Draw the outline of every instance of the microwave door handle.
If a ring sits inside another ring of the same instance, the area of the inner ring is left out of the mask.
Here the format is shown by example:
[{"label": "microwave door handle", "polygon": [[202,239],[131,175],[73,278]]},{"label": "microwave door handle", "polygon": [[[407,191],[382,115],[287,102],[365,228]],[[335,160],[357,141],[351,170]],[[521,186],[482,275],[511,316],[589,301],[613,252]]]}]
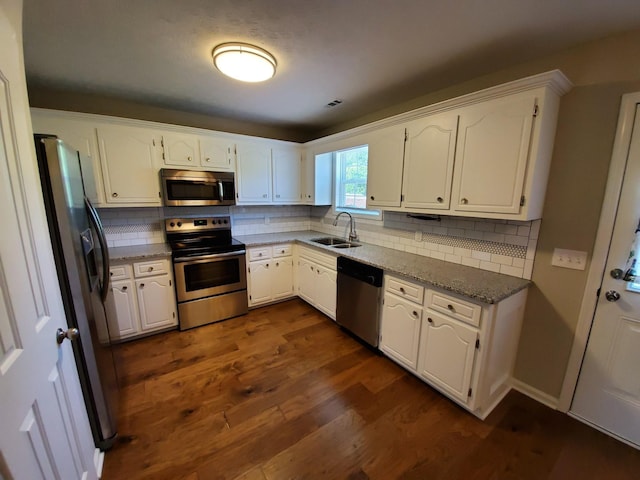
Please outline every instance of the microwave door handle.
[{"label": "microwave door handle", "polygon": [[221,201],[224,200],[224,189],[223,182],[221,181],[216,182],[218,183],[219,196]]}]

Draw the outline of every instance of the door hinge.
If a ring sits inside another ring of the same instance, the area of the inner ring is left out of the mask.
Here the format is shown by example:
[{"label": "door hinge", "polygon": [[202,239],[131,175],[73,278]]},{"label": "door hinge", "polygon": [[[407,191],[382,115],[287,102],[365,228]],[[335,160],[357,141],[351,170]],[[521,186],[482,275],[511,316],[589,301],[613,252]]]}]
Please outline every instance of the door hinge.
[{"label": "door hinge", "polygon": [[152,139],[152,143],[154,147],[156,146],[156,142],[155,139]]},{"label": "door hinge", "polygon": [[476,349],[479,349],[480,347],[480,340],[478,339],[476,339],[475,346]]},{"label": "door hinge", "polygon": [[172,286],[172,282],[171,279],[169,282],[169,286]]},{"label": "door hinge", "polygon": [[538,106],[536,103],[534,106],[533,117],[537,117],[539,110]]},{"label": "door hinge", "polygon": [[469,388],[468,393],[468,397],[471,397],[472,395],[472,388]]},{"label": "door hinge", "polygon": [[404,202],[404,198],[405,198],[404,194],[401,194],[401,202]]},{"label": "door hinge", "polygon": [[248,267],[248,273],[251,273],[250,267]]},{"label": "door hinge", "polygon": [[249,294],[249,299],[252,300],[252,296],[250,295]]},{"label": "door hinge", "polygon": [[162,148],[164,148],[164,138],[162,137],[161,139],[161,143],[160,141]]},{"label": "door hinge", "polygon": [[404,134],[404,141],[406,142],[408,139],[407,129],[405,127]]},{"label": "door hinge", "polygon": [[160,191],[158,192],[159,198],[162,198],[161,192]]},{"label": "door hinge", "polygon": [[172,313],[173,318],[177,317],[176,316],[175,312],[172,312]]},{"label": "door hinge", "polygon": [[522,195],[520,201],[520,206],[524,206],[525,204],[525,197],[526,196]]},{"label": "door hinge", "polygon": [[596,293],[596,297],[599,297],[601,292],[601,288],[598,288]]}]

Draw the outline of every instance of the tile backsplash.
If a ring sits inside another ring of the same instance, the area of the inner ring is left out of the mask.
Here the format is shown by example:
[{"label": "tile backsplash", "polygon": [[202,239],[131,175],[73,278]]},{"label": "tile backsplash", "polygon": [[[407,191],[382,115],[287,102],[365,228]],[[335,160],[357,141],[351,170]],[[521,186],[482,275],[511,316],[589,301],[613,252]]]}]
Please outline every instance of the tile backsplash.
[{"label": "tile backsplash", "polygon": [[[409,217],[406,213],[394,212],[385,212],[382,221],[356,217],[357,232],[361,241],[442,260],[528,279],[531,278],[540,224],[540,220],[526,222],[475,218],[443,217],[438,220],[427,220]],[[115,247],[119,246],[161,243],[165,241],[163,222],[164,218],[209,215],[230,215],[232,219],[232,231],[234,236],[280,232],[314,230],[333,235],[344,236],[348,235],[348,218],[342,216],[336,228],[332,224],[336,213],[328,207],[290,206],[235,206],[231,207],[164,207],[99,209],[105,229],[108,245]]]}]

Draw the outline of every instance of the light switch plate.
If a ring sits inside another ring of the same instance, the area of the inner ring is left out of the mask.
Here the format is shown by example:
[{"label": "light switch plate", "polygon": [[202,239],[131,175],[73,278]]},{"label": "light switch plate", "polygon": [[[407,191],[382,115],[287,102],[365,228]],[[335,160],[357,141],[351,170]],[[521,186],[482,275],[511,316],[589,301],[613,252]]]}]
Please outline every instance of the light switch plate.
[{"label": "light switch plate", "polygon": [[555,248],[552,259],[552,265],[565,268],[580,270],[585,270],[587,259],[587,252]]},{"label": "light switch plate", "polygon": [[419,242],[422,241],[422,231],[415,231],[414,240]]}]

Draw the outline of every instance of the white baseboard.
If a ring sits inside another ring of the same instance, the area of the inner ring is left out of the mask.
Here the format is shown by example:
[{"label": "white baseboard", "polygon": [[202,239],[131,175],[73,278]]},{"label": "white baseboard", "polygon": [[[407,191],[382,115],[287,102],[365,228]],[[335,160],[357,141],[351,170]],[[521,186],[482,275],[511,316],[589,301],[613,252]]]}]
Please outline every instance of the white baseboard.
[{"label": "white baseboard", "polygon": [[525,395],[555,410],[557,410],[559,399],[537,389],[519,380],[512,378],[511,383],[512,388]]}]

